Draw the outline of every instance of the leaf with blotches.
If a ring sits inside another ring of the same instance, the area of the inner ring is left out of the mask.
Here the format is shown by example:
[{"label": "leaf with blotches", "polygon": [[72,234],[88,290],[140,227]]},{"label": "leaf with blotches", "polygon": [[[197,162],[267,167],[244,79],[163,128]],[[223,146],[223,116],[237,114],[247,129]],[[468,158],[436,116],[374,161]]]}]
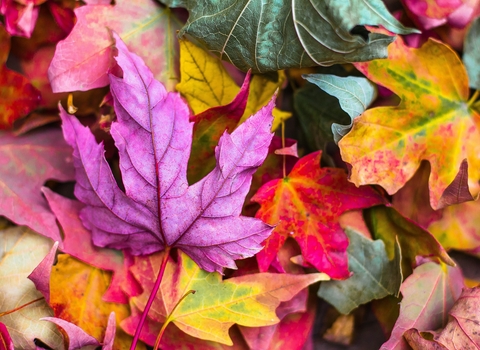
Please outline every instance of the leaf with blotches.
[{"label": "leaf with blotches", "polygon": [[0,23],[0,129],[7,129],[13,127],[13,122],[29,113],[37,107],[41,98],[40,93],[30,82],[27,78],[20,74],[11,70],[6,67],[6,62],[9,55],[10,47],[10,36]]},{"label": "leaf with blotches", "polygon": [[266,271],[274,259],[277,253],[288,237],[294,238],[300,246],[304,259],[319,270],[326,273],[332,278],[343,279],[349,277],[347,251],[348,239],[338,223],[339,215],[348,210],[365,208],[386,202],[381,196],[369,187],[358,188],[347,181],[347,175],[343,169],[331,168],[320,168],[321,150],[299,159],[294,167],[287,177],[270,181],[261,187],[251,200],[262,205],[255,216],[273,225],[277,225],[271,236],[266,240],[264,249],[257,256],[261,271]]},{"label": "leaf with blotches", "polygon": [[39,320],[43,317],[52,316],[53,312],[33,283],[27,277],[49,252],[53,243],[48,239],[37,234],[25,227],[12,227],[0,231],[0,240],[2,244],[0,250],[0,314],[11,311],[35,300],[33,304],[26,306],[19,310],[1,316],[1,321],[6,327],[17,349],[36,350],[34,340],[38,339],[53,349],[62,349],[63,338],[54,325],[49,325]]},{"label": "leaf with blotches", "polygon": [[[361,77],[355,77],[351,76],[345,77],[339,77],[334,75],[322,74],[309,74],[302,77],[312,83],[330,95],[338,99],[340,105],[343,111],[347,113],[351,119],[351,123],[347,125],[342,125],[334,122],[331,127],[334,139],[336,143],[351,129],[354,119],[365,111],[370,104],[374,101],[377,96],[377,91],[375,85],[371,83],[368,79]],[[317,101],[320,105],[322,102]]]},{"label": "leaf with blotches", "polygon": [[458,267],[452,267],[441,264],[441,265],[431,262],[427,262],[414,269],[413,274],[404,281],[400,289],[403,297],[400,306],[400,314],[390,336],[389,340],[382,345],[381,350],[408,350],[410,349],[403,336],[406,331],[411,328],[415,328],[422,331],[434,329],[444,326],[447,322],[448,312],[460,295],[463,287],[463,279],[461,271]]},{"label": "leaf with blotches", "polygon": [[52,179],[60,181],[69,181],[74,179],[74,170],[72,164],[71,149],[62,138],[61,131],[56,129],[45,129],[36,131],[17,137],[4,132],[0,134],[0,214],[6,217],[17,224],[27,226],[39,233],[56,241],[61,241],[60,233],[54,217],[42,195],[41,188],[45,181]]},{"label": "leaf with blotches", "polygon": [[[155,321],[164,322],[167,316],[171,317],[173,323],[183,331],[192,336],[229,345],[233,344],[228,334],[229,329],[234,323],[251,327],[272,325],[279,322],[275,310],[281,302],[289,300],[309,285],[319,281],[329,279],[327,275],[320,273],[304,275],[262,273],[230,278],[222,281],[220,273],[209,273],[203,270],[185,254],[180,251],[176,263],[170,256],[157,297],[154,301],[148,316]],[[138,257],[132,271],[144,290],[141,296],[130,298],[136,307],[143,311],[153,287],[158,272],[155,267],[159,266],[163,257],[161,252],[147,257]],[[189,294],[175,307],[188,290],[193,290],[196,294]]]},{"label": "leaf with blotches", "polygon": [[[184,39],[180,39],[180,61],[181,79],[176,88],[186,99],[194,114],[201,114],[211,108],[229,105],[234,100],[236,95],[241,95],[241,90],[230,76],[220,60],[194,44]],[[249,87],[248,101],[242,113],[241,123],[268,103],[274,94],[283,84],[285,80],[285,75],[280,72],[276,81],[270,79],[261,75],[254,75],[251,80]],[[276,129],[282,121],[288,119],[291,115],[291,113],[274,108],[273,113],[274,119],[272,130]]]},{"label": "leaf with blotches", "polygon": [[448,205],[473,199],[479,191],[480,167],[478,155],[480,151],[480,133],[476,125],[480,122],[480,115],[472,109],[468,101],[469,93],[467,73],[460,59],[452,49],[441,43],[431,39],[420,48],[416,49],[407,47],[400,37],[389,46],[389,58],[354,65],[371,80],[395,92],[401,99],[399,106],[379,107],[370,109],[354,120],[353,128],[339,143],[343,160],[352,166],[350,180],[357,185],[378,184],[385,188],[389,194],[394,194],[414,175],[422,160],[429,160],[431,167],[429,185],[431,206],[435,209]]},{"label": "leaf with blotches", "polygon": [[128,259],[123,256],[122,252],[110,249],[100,248],[93,245],[91,239],[91,234],[83,225],[79,217],[79,213],[85,207],[81,202],[69,199],[55,193],[49,189],[44,187],[42,190],[51,208],[63,230],[64,238],[60,246],[61,251],[74,257],[90,265],[103,270],[108,270],[113,272],[112,280],[103,298],[106,301],[126,304],[128,301],[122,288],[125,288],[127,292],[135,294],[139,289],[136,282],[128,271]]},{"label": "leaf with blotches", "polygon": [[395,249],[397,238],[401,248],[402,254],[402,269],[404,276],[408,276],[410,272],[415,265],[417,256],[428,257],[437,257],[445,263],[454,266],[455,264],[442,246],[435,238],[432,234],[401,215],[395,209],[383,206],[379,206],[365,210],[365,220],[375,239],[383,239],[389,259],[392,260],[395,255]]},{"label": "leaf with blotches", "polygon": [[[169,89],[173,89],[177,79],[177,62],[176,58],[178,50],[175,34],[176,30],[180,28],[180,23],[169,9],[163,8],[152,0],[117,0],[114,5],[93,4],[80,7],[75,10],[77,21],[70,35],[64,40],[58,43],[55,55],[51,63],[48,74],[54,92],[75,91],[79,90],[84,91],[109,85],[108,71],[114,62],[112,50],[114,43],[110,30],[117,32],[130,48],[143,57],[157,79],[161,80]],[[152,46],[158,49],[152,51]]]},{"label": "leaf with blotches", "polygon": [[394,259],[389,261],[383,241],[379,240],[372,241],[364,237],[359,233],[347,228],[346,233],[349,239],[348,255],[349,269],[353,274],[349,279],[341,281],[330,281],[322,283],[318,292],[318,296],[331,304],[339,311],[344,314],[348,314],[360,305],[369,302],[374,299],[380,299],[389,295],[393,295],[398,296],[400,286],[403,279],[401,268],[401,254],[399,244],[397,243]]},{"label": "leaf with blotches", "polygon": [[93,135],[74,117],[61,110],[65,139],[75,149],[73,154],[77,180],[75,196],[86,205],[80,215],[85,226],[91,230],[94,243],[98,246],[119,249],[128,249],[135,255],[152,253],[168,247],[179,247],[207,271],[222,271],[223,267],[235,268],[234,260],[252,256],[261,249],[261,242],[271,233],[272,227],[257,219],[240,215],[244,199],[249,189],[252,175],[265,159],[272,136],[271,131],[273,100],[230,134],[223,134],[215,151],[217,163],[215,169],[194,185],[188,187],[186,171],[190,151],[193,124],[189,122],[189,108],[177,93],[168,93],[160,82],[156,81],[140,57],[129,52],[124,43],[115,35],[119,55],[116,59],[123,71],[123,79],[111,75],[111,90],[118,122],[112,122],[111,132],[120,156],[120,166],[125,192],[120,190],[103,155],[103,147],[95,142]]},{"label": "leaf with blotches", "polygon": [[[54,311],[55,317],[74,324],[93,337],[99,342],[103,340],[106,333],[110,313],[114,310],[117,321],[119,322],[129,316],[129,310],[128,305],[106,302],[102,298],[111,280],[109,272],[90,266],[66,254],[59,255],[57,264],[52,267],[50,283],[50,304]],[[118,328],[115,341],[116,347],[126,347],[133,339]]]},{"label": "leaf with blotches", "polygon": [[480,305],[480,287],[470,289],[464,288],[462,293],[448,313],[450,319],[443,330],[422,332],[414,328],[407,331],[404,336],[409,344],[415,350],[419,349],[432,350],[444,347],[446,349],[478,349],[480,346],[480,334],[478,331],[479,322],[478,317],[478,312]]},{"label": "leaf with blotches", "polygon": [[424,0],[420,1],[414,0],[402,0],[408,10],[411,17],[424,29],[430,29],[447,24],[455,28],[464,28],[470,21],[474,15],[475,11],[479,4],[479,0]]},{"label": "leaf with blotches", "polygon": [[181,6],[189,10],[189,19],[180,32],[180,36],[190,36],[221,58],[233,64],[238,68],[244,71],[251,69],[256,73],[276,71],[287,68],[303,67],[360,61],[385,57],[386,48],[393,38],[375,33],[368,33],[366,39],[351,32],[356,25],[380,25],[396,33],[408,34],[417,31],[403,27],[389,12],[381,0],[355,1],[324,1],[317,0],[298,3],[294,1],[253,2],[248,0],[225,0],[213,3],[207,0],[187,0],[179,2],[170,0],[163,0],[164,4]]}]

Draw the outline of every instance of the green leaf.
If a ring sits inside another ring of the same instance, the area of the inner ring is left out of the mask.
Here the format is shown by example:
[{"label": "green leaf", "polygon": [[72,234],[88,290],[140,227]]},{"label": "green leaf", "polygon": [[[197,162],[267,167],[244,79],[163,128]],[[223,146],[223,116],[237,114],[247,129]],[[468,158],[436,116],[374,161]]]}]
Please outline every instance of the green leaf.
[{"label": "green leaf", "polygon": [[398,295],[402,281],[401,262],[401,254],[398,242],[395,247],[396,252],[393,260],[389,260],[382,240],[371,241],[353,229],[347,228],[345,231],[350,241],[348,250],[349,266],[349,270],[354,273],[349,279],[340,281],[328,281],[322,283],[317,295],[331,304],[341,313],[347,314],[360,305],[368,302],[374,299],[381,299],[388,295]]},{"label": "green leaf", "polygon": [[478,90],[480,89],[480,54],[478,49],[480,46],[480,16],[471,24],[467,34],[465,38],[464,45],[464,50],[463,61],[467,71],[469,79],[469,86]]},{"label": "green leaf", "polygon": [[367,79],[362,77],[339,77],[334,75],[320,74],[310,74],[302,76],[308,81],[316,85],[328,94],[337,98],[341,107],[349,116],[351,120],[349,125],[343,125],[336,123],[332,123],[332,131],[334,139],[336,143],[351,129],[353,123],[353,119],[363,113],[369,105],[373,102],[377,95],[377,91],[376,86]]},{"label": "green leaf", "polygon": [[425,230],[410,220],[404,217],[393,208],[382,206],[365,209],[364,213],[366,223],[372,233],[373,237],[382,239],[384,241],[389,258],[393,260],[397,236],[401,247],[402,255],[402,269],[403,275],[409,275],[412,270],[412,266],[415,266],[417,256],[430,257],[436,256],[445,263],[455,267],[455,264],[441,245],[430,232]]},{"label": "green leaf", "polygon": [[180,36],[189,35],[220,57],[232,63],[238,68],[245,71],[251,69],[257,73],[280,70],[285,68],[300,67],[362,61],[387,57],[386,47],[395,39],[393,37],[369,32],[365,39],[360,35],[355,35],[350,32],[356,25],[380,25],[394,33],[407,34],[417,31],[402,26],[388,11],[381,0],[345,1],[328,0],[294,1],[279,1],[225,0],[221,1],[201,0],[163,1],[172,6],[183,6],[190,12],[189,20],[180,32]]}]

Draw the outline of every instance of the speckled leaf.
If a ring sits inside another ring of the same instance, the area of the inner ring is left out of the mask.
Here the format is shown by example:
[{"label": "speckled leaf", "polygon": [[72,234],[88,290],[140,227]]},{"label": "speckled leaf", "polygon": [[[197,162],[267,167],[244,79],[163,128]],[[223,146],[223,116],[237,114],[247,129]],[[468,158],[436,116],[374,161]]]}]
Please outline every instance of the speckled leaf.
[{"label": "speckled leaf", "polygon": [[479,324],[478,315],[478,311],[480,307],[480,287],[469,289],[465,288],[462,293],[449,312],[449,321],[443,330],[438,331],[424,332],[428,336],[428,340],[416,329],[411,329],[406,332],[404,336],[410,345],[415,350],[426,349],[424,350],[437,349],[443,346],[447,349],[478,349],[480,346],[480,334],[478,331]]},{"label": "speckled leaf", "polygon": [[[330,95],[337,98],[342,109],[349,115],[351,122],[349,125],[342,125],[334,122],[331,127],[336,144],[352,127],[353,119],[363,113],[376,97],[377,93],[375,85],[371,83],[368,79],[361,77],[339,77],[334,75],[320,74],[311,74],[302,76],[308,81],[314,84]],[[317,101],[321,105],[323,101]]]},{"label": "speckled leaf", "polygon": [[142,57],[157,79],[163,82],[171,91],[178,80],[177,66],[178,45],[174,34],[180,27],[180,23],[169,10],[161,7],[152,0],[117,0],[114,5],[94,4],[78,7],[75,11],[77,21],[72,31],[66,39],[58,43],[55,55],[49,68],[49,77],[53,92],[75,91],[79,90],[84,91],[99,87],[109,85],[108,71],[114,63],[112,52],[114,41],[111,34],[111,30],[116,31],[129,48],[135,51]]},{"label": "speckled leaf", "polygon": [[[0,251],[0,313],[12,310],[43,296],[37,291],[33,283],[27,277],[49,252],[52,244],[50,240],[24,227],[13,227],[0,231],[0,239],[2,243]],[[61,349],[63,344],[63,338],[54,325],[39,320],[40,318],[54,315],[45,300],[40,300],[18,311],[2,316],[1,321],[6,327],[17,349],[35,350],[36,346],[34,342],[35,338],[39,339],[49,346],[54,349]]]},{"label": "speckled leaf", "polygon": [[332,305],[339,311],[344,314],[348,314],[360,305],[368,302],[374,299],[380,299],[389,295],[398,295],[400,286],[403,280],[401,268],[401,254],[399,245],[397,244],[394,259],[390,261],[385,250],[385,244],[380,240],[373,241],[366,238],[361,234],[347,228],[345,231],[349,239],[348,257],[349,265],[349,270],[354,274],[345,281],[330,281],[322,283],[318,292],[318,296],[324,299]]},{"label": "speckled leaf", "polygon": [[469,26],[468,32],[465,38],[464,45],[464,51],[463,60],[468,74],[470,87],[479,90],[480,88],[480,54],[479,50],[480,44],[480,16]]},{"label": "speckled leaf", "polygon": [[222,271],[223,267],[235,268],[234,260],[255,255],[261,248],[261,242],[271,233],[272,227],[255,218],[240,216],[242,205],[250,185],[252,175],[265,159],[272,136],[271,129],[273,100],[230,134],[224,132],[215,151],[217,163],[215,169],[200,181],[189,187],[187,182],[186,171],[190,150],[193,124],[189,122],[189,108],[177,93],[168,93],[160,82],[156,81],[140,57],[129,52],[123,42],[114,34],[118,51],[117,61],[123,71],[123,79],[111,75],[111,89],[118,121],[113,123],[110,130],[120,154],[120,166],[125,192],[120,190],[103,155],[103,146],[96,143],[90,131],[81,125],[75,117],[69,115],[62,109],[61,113],[65,138],[74,149],[74,159],[77,181],[75,196],[86,205],[80,215],[85,226],[91,230],[94,243],[99,246],[120,249],[128,249],[135,255],[152,253],[163,249],[167,246],[180,248],[207,271]]},{"label": "speckled leaf", "polygon": [[404,332],[411,328],[415,328],[422,331],[443,327],[447,322],[448,312],[460,295],[463,287],[463,277],[459,268],[428,262],[416,268],[411,276],[405,280],[400,289],[403,297],[400,307],[400,313],[389,340],[383,344],[380,350],[409,350],[410,348],[403,337]]},{"label": "speckled leaf", "polygon": [[[235,323],[252,327],[271,325],[280,322],[274,311],[281,302],[289,300],[299,292],[309,285],[322,280],[329,280],[327,275],[319,273],[303,275],[261,273],[232,278],[222,281],[220,273],[209,273],[201,269],[186,255],[180,252],[176,264],[170,257],[160,288],[158,295],[152,306],[149,317],[158,322],[164,322],[166,317],[173,311],[172,318],[175,325],[188,334],[192,336],[215,341],[229,345],[233,344],[228,334],[229,328]],[[158,272],[155,267],[160,264],[162,257],[161,252],[144,258],[140,256],[132,271],[144,289],[144,293],[137,297],[132,298],[133,303],[140,309],[144,308],[152,289]],[[196,294],[190,294],[173,310],[178,301],[188,290],[194,290]]]},{"label": "speckled leaf", "polygon": [[[480,117],[469,105],[467,101],[469,92],[467,75],[464,66],[454,51],[446,45],[431,39],[419,49],[406,47],[402,39],[398,38],[389,48],[389,58],[385,60],[376,60],[366,63],[357,63],[356,67],[370,79],[400,95],[401,103],[394,107],[379,107],[368,110],[354,121],[352,130],[339,143],[343,160],[352,165],[351,179],[356,185],[369,184],[378,184],[385,188],[389,194],[395,194],[414,174],[422,160],[429,160],[431,167],[431,173],[429,183],[431,205],[435,209],[457,202],[469,200],[476,196],[479,190],[478,181],[480,177],[480,162],[477,156],[480,152],[480,133],[477,128]],[[469,169],[460,169],[465,159]],[[464,195],[463,188],[470,189],[470,194]],[[456,180],[457,174],[462,178]]]},{"label": "speckled leaf", "polygon": [[383,203],[384,199],[372,189],[368,187],[358,188],[348,182],[344,169],[328,168],[320,168],[321,150],[299,159],[289,175],[285,178],[273,180],[262,186],[251,200],[262,205],[255,216],[273,225],[277,225],[271,236],[266,240],[264,249],[257,254],[260,270],[266,271],[274,259],[287,238],[292,237],[299,243],[304,259],[319,270],[326,273],[332,278],[343,279],[349,277],[347,253],[348,239],[338,223],[339,216],[345,211],[355,209],[364,208]]},{"label": "speckled leaf", "polygon": [[381,239],[384,241],[388,256],[391,261],[395,257],[395,252],[396,236],[401,246],[402,256],[402,270],[404,275],[408,275],[415,264],[416,256],[431,257],[437,257],[444,262],[453,266],[455,264],[448,255],[445,250],[432,234],[418,226],[412,221],[399,214],[395,209],[383,206],[376,207],[365,210],[365,220],[371,231],[375,239]]},{"label": "speckled leaf", "polygon": [[[220,60],[194,44],[185,39],[180,39],[180,56],[181,82],[175,87],[186,99],[194,114],[198,115],[213,107],[225,106],[233,102],[235,98],[241,94],[241,90],[230,76]],[[255,113],[268,103],[278,88],[280,88],[285,80],[285,74],[279,73],[278,81],[273,81],[261,75],[254,75],[251,80],[249,87],[248,101],[242,115],[241,122]],[[274,121],[271,129],[274,130],[280,125],[281,121],[289,118],[292,114],[275,108],[273,111]]]},{"label": "speckled leaf", "polygon": [[28,134],[16,137],[6,132],[0,133],[0,214],[20,225],[28,226],[37,232],[56,241],[62,240],[54,217],[42,195],[41,188],[45,181],[52,179],[63,181],[69,181],[74,179],[74,170],[72,165],[71,150],[62,138],[61,131],[56,129],[45,129],[28,133]]},{"label": "speckled leaf", "polygon": [[345,1],[326,1],[316,0],[307,2],[289,1],[278,1],[264,2],[245,0],[226,0],[213,3],[207,0],[185,0],[174,4],[188,9],[190,15],[186,24],[180,32],[180,36],[187,35],[192,36],[215,54],[232,63],[238,68],[245,71],[251,69],[255,72],[274,71],[289,68],[369,60],[375,58],[386,57],[386,48],[393,38],[380,34],[369,34],[367,40],[349,32],[357,25],[381,25],[393,32],[405,34],[415,32],[402,26],[388,11],[381,0]]}]

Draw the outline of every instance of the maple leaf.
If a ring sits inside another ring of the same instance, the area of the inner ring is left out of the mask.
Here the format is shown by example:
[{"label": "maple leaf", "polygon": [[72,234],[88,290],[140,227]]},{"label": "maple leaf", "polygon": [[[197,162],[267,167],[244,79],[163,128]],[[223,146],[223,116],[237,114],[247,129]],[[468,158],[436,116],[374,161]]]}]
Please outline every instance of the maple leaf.
[{"label": "maple leaf", "polygon": [[74,149],[74,161],[77,179],[74,195],[87,206],[80,213],[85,226],[91,230],[94,243],[99,246],[130,250],[135,255],[152,253],[168,247],[179,247],[207,271],[221,271],[223,267],[235,267],[234,259],[252,256],[261,249],[261,243],[270,233],[273,228],[258,219],[240,216],[243,200],[248,191],[252,175],[265,158],[272,137],[271,130],[273,101],[230,134],[224,133],[215,152],[217,161],[215,169],[199,182],[188,187],[186,172],[191,142],[192,125],[189,121],[188,108],[177,93],[167,93],[162,84],[154,79],[152,74],[139,57],[129,52],[124,44],[115,33],[118,52],[117,62],[123,70],[123,79],[110,75],[111,86],[118,122],[112,123],[111,131],[120,155],[120,165],[125,193],[119,189],[103,156],[103,146],[97,145],[90,131],[62,109],[61,114],[65,139]]},{"label": "maple leaf", "polygon": [[[180,28],[180,23],[169,9],[162,8],[152,0],[121,0],[112,5],[103,3],[87,5],[74,9],[77,20],[74,28],[68,37],[57,45],[55,55],[51,63],[48,73],[53,92],[75,91],[79,90],[83,91],[108,85],[109,79],[107,74],[112,62],[112,47],[115,45],[108,29],[116,31],[128,45],[144,58],[148,65],[154,72],[155,77],[172,89],[176,82],[177,77],[176,56],[178,52],[177,42],[174,38],[176,30]],[[151,47],[161,48],[162,53],[152,53]]]},{"label": "maple leaf", "polygon": [[257,256],[261,271],[266,271],[275,257],[280,248],[288,237],[292,237],[299,243],[304,259],[321,271],[326,273],[333,278],[345,278],[349,277],[347,253],[348,239],[338,223],[339,215],[348,210],[364,208],[383,203],[384,199],[372,189],[368,187],[358,188],[347,181],[347,175],[343,169],[329,168],[320,168],[321,150],[300,159],[286,178],[273,180],[262,186],[251,200],[259,203],[261,207],[255,216],[269,223],[278,225],[265,243],[265,247]]},{"label": "maple leaf", "polygon": [[[399,37],[389,48],[389,58],[384,60],[376,60],[366,63],[357,63],[356,67],[373,81],[386,87],[399,95],[402,103],[395,107],[379,107],[368,110],[355,120],[351,131],[339,143],[343,160],[352,165],[351,180],[357,185],[370,184],[378,184],[385,188],[389,194],[394,194],[412,177],[420,165],[421,160],[429,160],[431,167],[429,183],[431,208],[437,209],[447,205],[472,199],[479,190],[477,183],[480,178],[480,169],[478,157],[480,150],[480,134],[476,125],[480,120],[480,115],[472,109],[467,100],[469,92],[467,74],[462,63],[454,51],[447,46],[431,39],[419,49],[408,48]],[[466,159],[468,167],[460,168]]]},{"label": "maple leaf", "polygon": [[[329,280],[328,276],[322,273],[302,275],[263,273],[230,278],[222,281],[219,273],[209,273],[203,270],[197,265],[185,254],[180,252],[176,263],[170,256],[160,288],[159,293],[152,306],[149,317],[156,322],[164,322],[167,316],[171,318],[174,324],[189,335],[230,345],[234,344],[228,335],[229,328],[235,323],[251,327],[271,325],[280,322],[274,311],[281,302],[289,300],[295,295],[309,285],[322,280]],[[158,271],[154,270],[162,260],[164,252],[144,257],[137,257],[135,265],[130,269],[145,290],[140,296],[131,298],[134,305],[141,310],[144,308],[153,287]],[[179,299],[189,290],[194,290],[196,294],[190,294],[176,307]]]},{"label": "maple leaf", "polygon": [[40,101],[40,92],[30,84],[29,80],[22,75],[7,68],[6,63],[10,49],[10,37],[0,23],[0,117],[0,129],[4,129],[11,128],[14,121],[27,114],[37,107]]},{"label": "maple leaf", "polygon": [[427,262],[414,269],[413,274],[408,277],[403,283],[400,289],[403,297],[400,307],[400,314],[396,322],[389,340],[382,345],[381,350],[389,350],[393,349],[404,350],[408,350],[409,348],[403,336],[404,332],[414,327],[420,330],[436,329],[445,325],[447,321],[447,313],[460,295],[463,285],[462,275],[461,270],[457,267],[452,267],[431,262]]},{"label": "maple leaf", "polygon": [[443,330],[437,331],[420,332],[414,328],[407,331],[404,336],[409,344],[414,350],[421,349],[452,349],[477,349],[480,345],[480,338],[477,330],[479,324],[478,317],[478,313],[480,298],[479,294],[480,287],[469,289],[466,287],[449,312],[449,321]]}]

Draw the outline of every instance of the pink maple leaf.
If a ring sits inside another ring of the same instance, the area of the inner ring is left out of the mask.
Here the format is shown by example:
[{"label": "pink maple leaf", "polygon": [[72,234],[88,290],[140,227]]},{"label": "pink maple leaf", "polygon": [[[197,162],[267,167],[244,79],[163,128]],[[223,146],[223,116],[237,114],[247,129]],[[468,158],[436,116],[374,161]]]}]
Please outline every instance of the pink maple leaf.
[{"label": "pink maple leaf", "polygon": [[261,243],[268,237],[273,228],[260,220],[240,215],[244,199],[249,189],[253,174],[266,157],[272,137],[270,130],[273,118],[271,114],[274,104],[273,100],[230,134],[224,133],[215,149],[216,167],[200,181],[191,186],[188,185],[186,173],[192,139],[193,124],[189,121],[190,113],[187,105],[177,93],[168,93],[163,85],[157,81],[140,57],[130,52],[118,36],[114,33],[118,54],[116,60],[123,72],[122,78],[110,74],[111,91],[118,120],[112,124],[111,132],[120,156],[120,166],[125,193],[119,188],[103,155],[103,146],[96,143],[92,134],[72,116],[61,110],[64,136],[68,144],[74,148],[74,161],[77,183],[75,189],[75,196],[86,205],[79,214],[85,226],[92,231],[93,243],[102,247],[128,250],[135,255],[147,254],[176,246],[186,253],[205,270],[222,272],[223,267],[236,268],[234,260],[252,256],[262,249]]}]

